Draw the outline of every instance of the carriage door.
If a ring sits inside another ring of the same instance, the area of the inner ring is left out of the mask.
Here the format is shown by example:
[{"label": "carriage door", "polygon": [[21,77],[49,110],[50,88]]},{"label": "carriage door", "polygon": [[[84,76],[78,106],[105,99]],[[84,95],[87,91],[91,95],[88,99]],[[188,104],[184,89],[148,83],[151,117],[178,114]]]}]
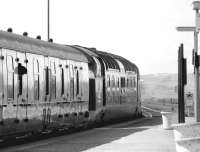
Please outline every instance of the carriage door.
[{"label": "carriage door", "polygon": [[16,65],[14,72],[17,76],[17,85],[18,83],[17,92],[17,101],[19,105],[20,105],[18,110],[19,110],[21,117],[26,122],[28,119],[27,114],[28,98],[28,82],[27,67],[28,61],[26,57],[25,53],[23,53],[17,52]]},{"label": "carriage door", "polygon": [[50,123],[50,119],[51,113],[50,104],[49,106],[50,102],[50,68],[49,59],[48,57],[44,57],[44,97],[45,105],[43,107],[43,130],[44,128],[45,130]]},{"label": "carriage door", "polygon": [[96,96],[95,83],[95,79],[89,79],[89,111],[91,111],[96,110]]}]

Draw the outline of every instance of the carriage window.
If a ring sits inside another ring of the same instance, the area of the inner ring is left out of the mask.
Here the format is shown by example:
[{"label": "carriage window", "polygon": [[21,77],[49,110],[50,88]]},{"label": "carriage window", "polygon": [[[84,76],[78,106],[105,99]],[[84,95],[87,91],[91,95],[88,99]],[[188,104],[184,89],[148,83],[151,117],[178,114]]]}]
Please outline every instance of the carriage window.
[{"label": "carriage window", "polygon": [[73,100],[74,98],[74,76],[73,65],[70,65],[70,99]]},{"label": "carriage window", "polygon": [[125,77],[121,77],[121,88],[124,88],[125,86]]},{"label": "carriage window", "polygon": [[51,62],[50,66],[51,66],[52,75],[55,75],[56,73],[56,69],[55,62]]},{"label": "carriage window", "polygon": [[77,84],[76,89],[76,95],[80,94],[79,93],[79,71],[77,69],[76,78],[76,86]]},{"label": "carriage window", "polygon": [[133,82],[133,87],[136,88],[136,79],[134,77]]},{"label": "carriage window", "polygon": [[18,95],[22,95],[23,83],[23,75],[26,74],[27,74],[27,68],[25,67],[20,63],[18,63],[18,66],[14,69],[14,73],[17,74],[18,78],[18,85],[19,83],[18,88]]},{"label": "carriage window", "polygon": [[133,85],[133,78],[131,78],[130,81],[130,86],[132,89]]},{"label": "carriage window", "polygon": [[109,88],[111,84],[110,80],[110,76],[108,74],[107,79],[107,85]]},{"label": "carriage window", "polygon": [[34,74],[38,74],[39,72],[39,63],[37,59],[34,59],[34,64],[33,64],[34,66],[33,71],[34,69]]},{"label": "carriage window", "polygon": [[45,72],[46,86],[46,93],[45,91],[46,95],[49,95],[49,68],[47,67],[45,68]]},{"label": "carriage window", "polygon": [[118,77],[117,79],[117,83],[118,89],[120,86],[120,82]]},{"label": "carriage window", "polygon": [[70,96],[71,100],[74,99],[74,78],[72,76],[70,79]]},{"label": "carriage window", "polygon": [[128,78],[127,83],[127,87],[131,88],[132,86],[132,78],[130,78],[132,77]]},{"label": "carriage window", "polygon": [[34,68],[33,66],[34,81],[34,100],[39,100],[39,96],[40,94],[39,91],[40,93],[39,79],[39,64],[38,60],[35,59],[33,64]]},{"label": "carriage window", "polygon": [[134,78],[132,78],[132,88],[134,88]]},{"label": "carriage window", "polygon": [[56,97],[56,71],[55,62],[51,62],[50,67],[51,65],[51,71],[50,86],[50,93],[51,99],[55,99]]},{"label": "carriage window", "polygon": [[13,61],[13,57],[11,56],[7,56],[7,74],[8,72],[7,79],[8,79],[7,82],[7,95],[8,99],[14,99],[14,72]]},{"label": "carriage window", "polygon": [[61,68],[61,95],[65,94],[64,93],[64,70],[65,69]]},{"label": "carriage window", "polygon": [[22,95],[23,82],[22,79],[22,74],[19,73],[19,70],[21,66],[22,68],[21,63],[18,63],[18,67],[16,68],[18,68],[17,73],[18,71],[17,75],[18,73],[18,81],[19,85],[18,87],[19,91],[18,89],[18,95]]},{"label": "carriage window", "polygon": [[7,68],[8,72],[14,72],[13,69],[14,71],[13,62],[13,57],[11,56],[7,56]]},{"label": "carriage window", "polygon": [[112,76],[112,87],[115,87],[115,78],[116,77]]},{"label": "carriage window", "polygon": [[82,96],[82,87],[83,83],[82,85],[83,78],[82,80],[83,75],[82,71],[83,73],[83,68],[81,68],[81,70],[79,72],[79,91],[81,94]]}]

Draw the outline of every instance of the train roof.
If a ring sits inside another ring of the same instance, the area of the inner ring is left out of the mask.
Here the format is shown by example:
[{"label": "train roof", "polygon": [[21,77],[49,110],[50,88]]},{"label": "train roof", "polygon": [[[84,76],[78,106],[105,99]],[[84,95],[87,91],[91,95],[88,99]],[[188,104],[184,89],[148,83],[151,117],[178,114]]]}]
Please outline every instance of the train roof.
[{"label": "train roof", "polygon": [[2,48],[14,50],[18,51],[23,52],[38,54],[46,56],[58,57],[59,58],[65,59],[78,61],[83,62],[88,62],[88,60],[86,56],[81,52],[74,48],[70,46],[58,44],[41,40],[32,38],[25,36],[20,35],[8,32],[2,31],[0,31],[0,47]]},{"label": "train roof", "polygon": [[75,48],[77,48],[81,49],[80,51],[84,53],[87,57],[89,61],[94,60],[89,58],[93,57],[91,56],[99,57],[105,62],[107,70],[109,68],[116,69],[120,70],[119,64],[116,61],[116,59],[121,62],[124,67],[125,71],[133,71],[138,73],[139,76],[139,70],[137,66],[133,63],[126,59],[120,56],[113,54],[97,50],[96,48],[89,48],[81,46],[76,45]]},{"label": "train roof", "polygon": [[124,66],[126,71],[133,71],[137,72],[138,76],[138,78],[140,78],[139,75],[140,75],[139,68],[133,63],[126,59],[122,57],[117,55],[111,54],[114,58],[118,59]]},{"label": "train roof", "polygon": [[98,55],[90,50],[86,47],[81,46],[77,45],[75,45],[76,48],[80,48],[83,52],[90,56],[93,56],[98,57]]},{"label": "train roof", "polygon": [[98,51],[94,48],[88,48],[88,49],[97,54],[103,59],[106,64],[107,67],[105,68],[120,69],[118,64],[115,59],[119,60],[123,65],[125,69],[125,71],[134,71],[139,72],[138,67],[134,64],[126,59],[120,56],[105,52],[101,51]]},{"label": "train roof", "polygon": [[97,51],[96,48],[88,48],[89,50],[97,54],[104,62],[106,66],[106,69],[110,68],[111,69],[115,69],[120,70],[120,68],[116,60],[111,56],[110,55],[109,53],[100,51]]},{"label": "train roof", "polygon": [[87,58],[88,60],[89,69],[93,70],[94,72],[96,68],[96,66],[95,62],[93,58],[94,56],[97,57],[98,55],[90,51],[86,48],[81,46],[76,45],[72,45],[74,46],[70,46],[72,47],[83,53]]},{"label": "train roof", "polygon": [[120,56],[112,54],[110,54],[112,57],[120,61],[123,65],[125,69],[125,71],[137,71],[137,69],[136,65],[131,62],[128,60]]},{"label": "train roof", "polygon": [[94,56],[97,57],[98,55],[92,52],[86,48],[82,46],[74,45],[72,46],[70,46],[78,50],[84,54],[87,58],[89,62],[90,63],[94,63],[94,61],[92,57]]}]

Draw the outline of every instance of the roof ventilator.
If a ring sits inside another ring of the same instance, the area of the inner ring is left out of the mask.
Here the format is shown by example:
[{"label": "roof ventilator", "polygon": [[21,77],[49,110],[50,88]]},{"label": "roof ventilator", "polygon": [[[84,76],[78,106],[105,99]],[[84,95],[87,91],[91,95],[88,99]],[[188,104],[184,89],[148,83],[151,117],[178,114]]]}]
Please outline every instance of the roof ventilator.
[{"label": "roof ventilator", "polygon": [[12,33],[13,32],[12,28],[8,28],[7,31],[8,32]]},{"label": "roof ventilator", "polygon": [[29,35],[27,34],[29,33],[25,32],[24,31],[23,36],[27,36],[26,37]]},{"label": "roof ventilator", "polygon": [[48,41],[52,43],[53,41],[53,39],[51,37]]},{"label": "roof ventilator", "polygon": [[41,36],[39,34],[36,38],[36,39],[41,40]]}]

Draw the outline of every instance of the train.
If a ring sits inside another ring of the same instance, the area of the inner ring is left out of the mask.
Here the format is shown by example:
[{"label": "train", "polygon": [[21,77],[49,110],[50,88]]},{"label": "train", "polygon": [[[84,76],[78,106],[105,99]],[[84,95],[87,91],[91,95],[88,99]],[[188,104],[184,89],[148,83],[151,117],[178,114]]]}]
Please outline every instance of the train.
[{"label": "train", "polygon": [[0,31],[0,140],[12,136],[18,136],[29,133],[35,133],[66,128],[84,126],[92,124],[127,118],[132,118],[137,116],[141,116],[141,109],[140,76],[138,67],[135,64],[120,56],[92,48],[75,45],[56,44],[51,39],[48,41],[41,40],[41,35],[34,38],[29,37],[25,31],[23,35],[15,34],[10,28],[6,31]]}]

